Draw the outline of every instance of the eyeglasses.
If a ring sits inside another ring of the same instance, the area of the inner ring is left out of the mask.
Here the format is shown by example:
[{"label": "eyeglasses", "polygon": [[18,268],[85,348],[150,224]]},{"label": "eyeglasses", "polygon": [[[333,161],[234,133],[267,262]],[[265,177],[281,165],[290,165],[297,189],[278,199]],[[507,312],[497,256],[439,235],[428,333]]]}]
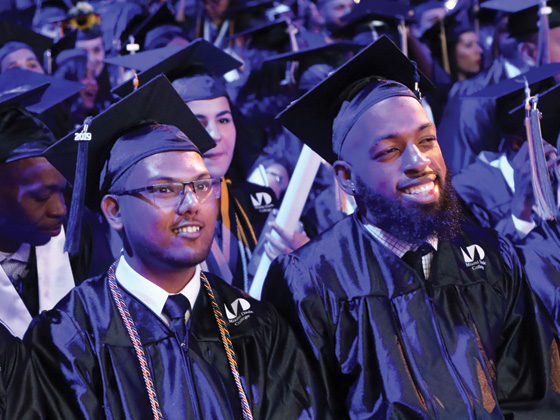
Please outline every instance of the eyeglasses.
[{"label": "eyeglasses", "polygon": [[185,195],[185,187],[189,186],[191,191],[195,196],[200,205],[204,202],[214,193],[215,198],[219,198],[220,194],[220,190],[219,186],[221,179],[208,179],[210,178],[186,182],[173,182],[157,184],[127,191],[112,193],[116,195],[134,195],[146,191],[150,193],[151,201],[160,208],[177,207],[182,203]]}]

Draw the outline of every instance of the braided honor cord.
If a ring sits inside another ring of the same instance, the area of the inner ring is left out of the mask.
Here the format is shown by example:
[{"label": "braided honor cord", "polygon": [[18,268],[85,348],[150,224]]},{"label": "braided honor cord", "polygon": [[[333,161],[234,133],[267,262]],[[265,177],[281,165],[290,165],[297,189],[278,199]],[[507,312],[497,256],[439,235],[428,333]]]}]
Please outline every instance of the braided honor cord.
[{"label": "braided honor cord", "polygon": [[108,270],[108,282],[111,289],[112,295],[135,349],[140,365],[146,388],[149,398],[152,410],[154,420],[163,420],[163,416],[159,404],[152,377],[141,341],[133,320],[119,290],[116,280],[115,273],[117,262],[115,261]]},{"label": "braided honor cord", "polygon": [[203,284],[206,289],[207,293],[211,300],[213,311],[217,322],[221,337],[231,369],[232,374],[236,383],[241,402],[244,420],[251,420],[253,419],[252,415],[245,392],[241,383],[236,357],[233,347],[228,329],[222,313],[219,307],[210,284],[205,274],[201,272],[200,276]]}]

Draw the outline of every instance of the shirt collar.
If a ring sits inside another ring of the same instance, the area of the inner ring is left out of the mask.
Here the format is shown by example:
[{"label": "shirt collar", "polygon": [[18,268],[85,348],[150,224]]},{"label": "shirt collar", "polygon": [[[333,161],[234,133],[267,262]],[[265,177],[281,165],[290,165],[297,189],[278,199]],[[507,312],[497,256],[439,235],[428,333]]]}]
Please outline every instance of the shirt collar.
[{"label": "shirt collar", "polygon": [[[120,256],[115,275],[119,283],[165,321],[168,322],[167,318],[162,314],[163,308],[168,297],[171,294],[138,273],[128,264],[124,256]],[[184,288],[179,292],[187,297],[192,308],[193,308],[200,290],[201,284],[200,276],[201,270],[200,265],[197,265],[194,275]]]},{"label": "shirt collar", "polygon": [[31,247],[29,243],[22,243],[16,252],[10,253],[0,252],[0,264],[7,260],[15,261],[27,264],[29,260],[30,253]]},{"label": "shirt collar", "polygon": [[[392,252],[400,258],[402,258],[405,253],[409,251],[417,248],[418,244],[413,244],[399,239],[384,231],[380,228],[362,220],[362,222],[367,231],[377,240],[383,245],[390,249]],[[438,246],[438,240],[435,236],[426,240],[436,251]]]}]

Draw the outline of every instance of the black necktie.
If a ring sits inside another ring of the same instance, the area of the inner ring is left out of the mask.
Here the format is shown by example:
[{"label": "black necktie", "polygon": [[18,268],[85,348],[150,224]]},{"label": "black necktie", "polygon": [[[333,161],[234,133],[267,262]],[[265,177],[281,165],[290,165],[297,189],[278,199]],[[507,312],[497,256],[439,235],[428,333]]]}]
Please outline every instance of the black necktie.
[{"label": "black necktie", "polygon": [[412,250],[408,251],[403,255],[402,260],[412,267],[424,280],[425,278],[422,260],[423,256],[424,256],[435,250],[429,243],[422,243],[416,250]]},{"label": "black necktie", "polygon": [[175,295],[169,295],[163,309],[163,313],[170,318],[170,328],[176,333],[178,338],[181,342],[185,342],[186,330],[185,315],[188,310],[190,310],[190,304],[188,298],[182,294],[177,294]]}]

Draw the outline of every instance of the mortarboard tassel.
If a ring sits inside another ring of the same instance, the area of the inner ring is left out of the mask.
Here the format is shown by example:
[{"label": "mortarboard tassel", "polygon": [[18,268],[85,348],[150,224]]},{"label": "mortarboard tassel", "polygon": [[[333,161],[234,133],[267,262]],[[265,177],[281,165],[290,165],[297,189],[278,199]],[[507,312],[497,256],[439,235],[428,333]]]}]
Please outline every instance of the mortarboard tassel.
[{"label": "mortarboard tassel", "polygon": [[540,3],[538,12],[539,18],[538,42],[537,59],[537,67],[550,62],[549,43],[549,34],[550,30],[549,21],[549,17],[548,15],[552,13],[552,8],[548,6],[546,0],[541,0]]},{"label": "mortarboard tassel", "polygon": [[540,123],[540,113],[537,108],[538,96],[531,97],[528,83],[525,79],[525,90],[526,96],[525,107],[526,113],[525,122],[532,175],[532,182],[535,201],[539,215],[544,220],[553,220],[556,215],[557,209],[551,184],[542,142]]},{"label": "mortarboard tassel", "polygon": [[422,100],[422,95],[420,89],[419,84],[421,80],[420,74],[419,74],[417,65],[416,61],[412,60],[411,61],[411,62],[414,66],[414,87],[413,92],[418,99],[418,100]]},{"label": "mortarboard tassel", "polygon": [[72,255],[78,251],[81,231],[81,224],[83,212],[85,191],[86,187],[87,177],[88,147],[92,137],[91,133],[87,133],[93,117],[87,117],[85,121],[81,132],[75,134],[74,141],[78,141],[78,149],[76,167],[70,211],[68,221],[66,240],[64,250]]}]

